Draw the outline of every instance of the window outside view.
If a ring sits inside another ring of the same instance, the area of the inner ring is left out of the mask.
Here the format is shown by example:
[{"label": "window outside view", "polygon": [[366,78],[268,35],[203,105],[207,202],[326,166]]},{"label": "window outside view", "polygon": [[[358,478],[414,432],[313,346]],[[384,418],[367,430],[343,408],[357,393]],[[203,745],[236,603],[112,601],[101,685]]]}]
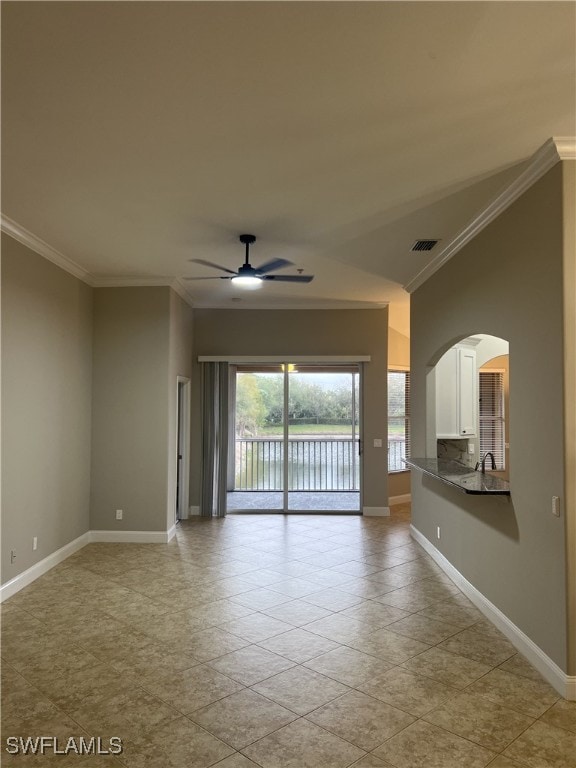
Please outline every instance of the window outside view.
[{"label": "window outside view", "polygon": [[406,471],[406,466],[402,460],[410,456],[410,373],[406,371],[388,371],[388,472]]},{"label": "window outside view", "polygon": [[[359,416],[359,373],[303,371],[289,370],[288,404],[285,416],[284,372],[238,372],[236,380],[235,457],[235,490],[284,490],[284,458],[287,457],[287,489],[291,491],[357,491],[359,487],[358,426]],[[285,444],[285,419],[288,424],[288,440]]]}]

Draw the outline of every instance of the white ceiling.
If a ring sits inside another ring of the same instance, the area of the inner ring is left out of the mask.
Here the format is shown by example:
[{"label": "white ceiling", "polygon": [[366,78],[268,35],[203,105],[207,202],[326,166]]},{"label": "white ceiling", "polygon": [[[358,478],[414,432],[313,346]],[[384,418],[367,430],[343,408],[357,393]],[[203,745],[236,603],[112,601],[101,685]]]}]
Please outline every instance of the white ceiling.
[{"label": "white ceiling", "polygon": [[96,277],[148,279],[218,274],[188,260],[204,258],[237,269],[244,255],[236,236],[249,231],[259,236],[251,255],[255,265],[278,255],[288,259],[316,279],[308,285],[266,283],[259,291],[243,292],[228,281],[204,280],[186,284],[197,306],[368,306],[391,302],[393,327],[407,333],[407,295],[403,288],[435,253],[410,253],[417,238],[439,238],[445,243],[522,168],[525,160],[551,136],[575,136],[575,3],[558,2],[2,2],[3,213]]}]

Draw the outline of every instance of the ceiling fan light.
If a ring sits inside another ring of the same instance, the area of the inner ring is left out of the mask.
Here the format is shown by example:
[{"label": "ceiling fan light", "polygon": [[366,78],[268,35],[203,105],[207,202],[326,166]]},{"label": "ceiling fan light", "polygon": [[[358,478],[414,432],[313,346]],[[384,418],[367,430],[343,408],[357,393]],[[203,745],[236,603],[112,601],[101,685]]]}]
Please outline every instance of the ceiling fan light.
[{"label": "ceiling fan light", "polygon": [[254,289],[259,288],[262,283],[262,279],[259,277],[251,275],[237,275],[230,280],[233,284],[243,288]]}]

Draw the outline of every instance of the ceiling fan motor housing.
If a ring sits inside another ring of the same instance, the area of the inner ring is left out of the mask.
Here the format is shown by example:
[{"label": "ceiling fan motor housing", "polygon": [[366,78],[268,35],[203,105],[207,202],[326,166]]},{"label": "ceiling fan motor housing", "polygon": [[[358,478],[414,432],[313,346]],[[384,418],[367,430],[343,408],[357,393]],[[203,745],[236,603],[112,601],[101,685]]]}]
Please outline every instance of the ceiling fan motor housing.
[{"label": "ceiling fan motor housing", "polygon": [[253,268],[250,264],[246,263],[239,268],[237,274],[240,277],[251,277],[257,275],[257,270]]}]

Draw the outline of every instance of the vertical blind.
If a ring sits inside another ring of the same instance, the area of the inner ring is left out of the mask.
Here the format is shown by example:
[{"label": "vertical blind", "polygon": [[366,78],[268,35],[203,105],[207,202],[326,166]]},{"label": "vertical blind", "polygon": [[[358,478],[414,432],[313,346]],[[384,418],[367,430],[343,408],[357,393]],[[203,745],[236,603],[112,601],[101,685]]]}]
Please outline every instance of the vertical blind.
[{"label": "vertical blind", "polygon": [[484,455],[488,450],[494,454],[497,470],[505,470],[505,425],[504,402],[504,374],[498,370],[489,372],[479,371],[479,428],[480,432],[479,439],[480,454]]},{"label": "vertical blind", "polygon": [[227,362],[203,362],[202,367],[202,462],[200,512],[204,517],[222,517],[226,516],[227,482],[228,430],[229,406],[228,402],[229,388],[229,367]]},{"label": "vertical blind", "polygon": [[410,457],[410,372],[388,370],[388,472],[405,471],[406,467],[402,459]]}]

